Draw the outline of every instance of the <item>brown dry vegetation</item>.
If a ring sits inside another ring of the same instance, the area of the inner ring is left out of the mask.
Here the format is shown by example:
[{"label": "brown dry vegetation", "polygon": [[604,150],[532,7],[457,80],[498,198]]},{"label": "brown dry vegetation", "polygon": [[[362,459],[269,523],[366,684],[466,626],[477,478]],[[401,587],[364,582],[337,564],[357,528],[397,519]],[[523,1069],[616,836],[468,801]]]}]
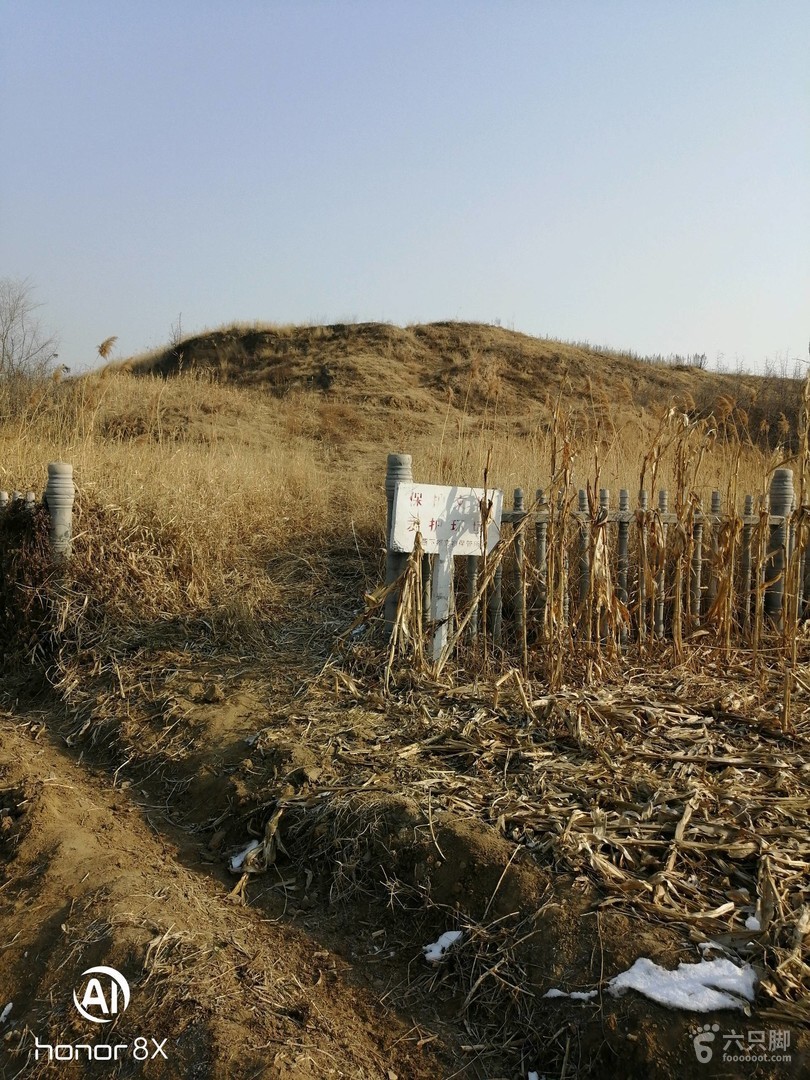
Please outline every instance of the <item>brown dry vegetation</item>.
[{"label": "brown dry vegetation", "polygon": [[[122,529],[146,529],[160,549],[171,551],[172,576],[189,604],[217,602],[238,580],[259,603],[267,560],[290,545],[299,551],[321,550],[323,537],[379,536],[386,451],[412,452],[415,477],[428,482],[480,483],[488,454],[491,479],[505,490],[521,485],[528,493],[549,483],[554,406],[561,400],[574,438],[573,487],[584,486],[598,462],[603,487],[635,489],[662,414],[673,405],[695,418],[715,416],[718,436],[699,476],[704,497],[715,487],[726,493],[733,469],[741,491],[761,492],[771,463],[769,451],[788,436],[777,431],[780,413],[796,418],[800,394],[794,381],[712,374],[698,369],[647,363],[626,354],[605,353],[480,325],[438,324],[403,329],[381,324],[231,329],[187,340],[168,351],[114,365],[84,377],[0,395],[0,484],[7,489],[39,489],[49,459],[73,462],[83,507],[117,507]],[[659,486],[674,488],[674,454],[660,462]],[[737,427],[743,431],[741,458],[736,464]]]},{"label": "brown dry vegetation", "polygon": [[[802,945],[808,907],[806,757],[810,700],[803,642],[771,665],[764,639],[754,678],[746,649],[730,653],[719,602],[710,644],[681,657],[668,649],[610,656],[598,636],[570,666],[560,660],[572,641],[560,631],[530,664],[517,652],[500,667],[451,665],[440,680],[414,662],[412,635],[382,681],[387,652],[374,632],[338,655],[336,645],[383,576],[386,452],[410,452],[418,480],[480,485],[488,460],[490,484],[570,493],[595,479],[608,488],[668,487],[680,516],[716,488],[730,504],[765,491],[774,466],[808,450],[800,431],[801,385],[791,380],[726,375],[474,325],[444,323],[427,326],[231,327],[78,378],[0,389],[0,489],[41,490],[48,461],[72,461],[77,483],[74,554],[66,580],[52,580],[37,537],[6,533],[6,593],[25,599],[3,623],[6,754],[0,757],[0,792],[18,829],[8,851],[1,848],[0,904],[20,939],[0,980],[0,1010],[14,993],[25,944],[43,960],[26,995],[26,1021],[6,1043],[14,1068],[24,1068],[32,1030],[66,1031],[64,1011],[49,1021],[47,1001],[64,990],[64,964],[83,958],[141,966],[150,1023],[180,1023],[178,1076],[523,1076],[532,1068],[563,1078],[623,1075],[664,1079],[693,1075],[688,1019],[637,1001],[599,1001],[596,1012],[540,1001],[547,987],[588,988],[629,965],[640,950],[672,966],[708,935],[741,945],[741,900],[718,916],[729,894],[772,905],[768,926],[746,955],[761,966],[764,990],[757,1026],[792,1027],[800,1071],[810,971]],[[50,774],[68,785],[66,829],[74,831],[92,803],[144,814],[155,836],[117,826],[102,848],[130,846],[146,866],[165,858],[175,870],[165,896],[158,874],[123,875],[115,887],[85,859],[72,870],[54,802],[41,795]],[[224,855],[251,835],[262,841],[232,900],[247,900],[248,912],[224,910]],[[418,947],[452,925],[465,929],[465,945],[446,968],[426,970]],[[237,1015],[229,1027],[211,958],[218,941]],[[791,731],[775,717],[789,671],[795,674]],[[36,940],[27,911],[38,903],[51,921]],[[684,853],[676,843],[693,814],[698,844]],[[99,771],[86,790],[76,760],[87,755]],[[629,808],[647,814],[640,855]],[[263,1001],[261,1031],[250,1035],[255,995]],[[68,889],[76,916],[49,906]],[[127,785],[127,796],[111,795],[104,780]],[[803,1075],[762,1068],[749,1076]]]}]

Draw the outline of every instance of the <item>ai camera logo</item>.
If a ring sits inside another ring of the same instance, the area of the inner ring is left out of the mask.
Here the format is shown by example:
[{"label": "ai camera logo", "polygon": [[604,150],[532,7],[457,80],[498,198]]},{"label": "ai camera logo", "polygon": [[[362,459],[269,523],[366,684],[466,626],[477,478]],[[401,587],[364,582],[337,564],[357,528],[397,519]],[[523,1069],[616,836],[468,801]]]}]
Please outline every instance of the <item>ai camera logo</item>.
[{"label": "ai camera logo", "polygon": [[[34,1060],[39,1061],[41,1057],[49,1062],[125,1062],[128,1058],[137,1063],[159,1058],[168,1061],[168,1055],[165,1049],[167,1039],[160,1040],[139,1035],[128,1042],[87,1041],[75,1043],[56,1043],[40,1042],[39,1037],[34,1035]],[[117,969],[107,966],[96,966],[83,971],[73,995],[74,1006],[83,1018],[95,1024],[109,1024],[128,1008],[130,1001],[130,988],[126,979]],[[107,1029],[111,1036],[115,1029]]]},{"label": "ai camera logo", "polygon": [[78,990],[74,990],[73,995],[74,1004],[81,1015],[86,1019],[95,1023],[109,1023],[119,1014],[126,1010],[130,1001],[130,989],[127,980],[117,969],[106,966],[98,966],[86,970],[82,975],[79,990],[84,989],[80,999]]}]

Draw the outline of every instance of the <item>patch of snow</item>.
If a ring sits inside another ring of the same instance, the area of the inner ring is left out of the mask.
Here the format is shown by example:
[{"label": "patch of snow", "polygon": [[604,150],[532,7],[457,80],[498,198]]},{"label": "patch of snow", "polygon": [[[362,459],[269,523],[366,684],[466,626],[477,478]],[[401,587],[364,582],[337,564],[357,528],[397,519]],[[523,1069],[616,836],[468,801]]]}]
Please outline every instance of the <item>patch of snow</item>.
[{"label": "patch of snow", "polygon": [[706,954],[713,951],[719,953],[725,954],[731,956],[735,955],[729,951],[730,950],[718,942],[714,941],[708,941],[704,942],[698,943],[697,947],[702,951],[704,961],[706,958]]},{"label": "patch of snow", "polygon": [[759,919],[756,916],[752,915],[746,919],[745,924],[746,929],[753,931],[757,931],[761,930],[761,927]]},{"label": "patch of snow", "polygon": [[559,998],[566,997],[574,1000],[587,1001],[592,999],[597,996],[598,991],[596,990],[586,992],[580,991],[575,991],[567,993],[555,988],[548,991],[542,996],[545,998]]},{"label": "patch of snow", "polygon": [[239,872],[243,865],[245,859],[249,853],[257,849],[260,845],[260,841],[254,838],[243,851],[233,856],[230,860],[229,867],[232,872]]},{"label": "patch of snow", "polygon": [[437,941],[428,945],[422,947],[426,960],[433,963],[440,961],[451,946],[461,937],[463,932],[459,930],[448,931],[441,935]]},{"label": "patch of snow", "polygon": [[[613,996],[619,996],[628,990],[633,989],[661,1005],[693,1012],[707,1012],[724,1008],[745,1009],[746,1004],[753,1001],[756,975],[750,965],[740,967],[726,959],[703,960],[694,964],[681,963],[677,970],[671,971],[661,967],[648,958],[639,958],[631,968],[610,980],[606,987]],[[567,998],[587,1002],[597,996],[598,990],[566,993],[554,987],[542,996],[547,999]],[[702,943],[701,947],[711,947],[709,943]]]},{"label": "patch of snow", "polygon": [[8,1017],[12,1009],[13,1003],[9,1001],[0,1014],[0,1024],[4,1023]]},{"label": "patch of snow", "polygon": [[647,958],[639,958],[629,970],[610,980],[607,988],[615,997],[632,988],[664,1006],[696,1012],[706,1012],[726,1008],[744,1008],[745,1002],[753,1001],[756,976],[749,964],[741,968],[726,959],[704,960],[696,964],[681,963],[676,971],[671,971],[661,967]]}]

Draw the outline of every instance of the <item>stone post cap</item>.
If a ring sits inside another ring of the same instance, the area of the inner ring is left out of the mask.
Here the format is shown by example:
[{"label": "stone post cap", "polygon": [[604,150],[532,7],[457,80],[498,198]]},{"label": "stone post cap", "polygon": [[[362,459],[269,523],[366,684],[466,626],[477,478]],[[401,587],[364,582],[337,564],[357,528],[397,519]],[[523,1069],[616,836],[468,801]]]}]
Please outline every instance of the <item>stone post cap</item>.
[{"label": "stone post cap", "polygon": [[409,482],[413,480],[412,469],[412,455],[401,453],[389,453],[387,457],[386,490],[389,496],[393,497],[395,485],[399,482]]}]

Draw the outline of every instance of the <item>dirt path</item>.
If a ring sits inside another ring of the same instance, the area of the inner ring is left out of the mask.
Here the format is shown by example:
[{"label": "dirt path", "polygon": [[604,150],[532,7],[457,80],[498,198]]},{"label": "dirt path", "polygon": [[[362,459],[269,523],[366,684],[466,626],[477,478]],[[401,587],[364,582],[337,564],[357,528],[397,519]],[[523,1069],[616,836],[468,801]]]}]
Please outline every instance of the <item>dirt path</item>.
[{"label": "dirt path", "polygon": [[[438,1077],[455,1070],[434,1039],[420,1049],[411,1019],[396,1015],[356,979],[347,963],[306,932],[226,899],[232,883],[202,860],[200,839],[173,828],[139,790],[113,788],[109,777],[80,763],[44,725],[7,715],[0,718],[0,946],[1,1076],[10,1078],[50,1074],[218,1078],[279,1077]],[[60,1047],[63,1060],[70,1046],[100,1039],[99,1027],[80,1018],[71,997],[85,969],[101,965],[117,968],[129,982],[132,1003],[112,1027],[115,1042],[149,1054],[148,1067],[119,1052],[119,1064],[87,1063],[85,1050],[75,1052],[82,1065],[48,1064],[46,1048],[34,1059],[35,1041]]]},{"label": "dirt path", "polygon": [[[303,695],[294,670],[275,669],[272,687],[260,667],[177,655],[160,659],[161,680],[142,679],[127,697],[106,698],[99,738],[51,705],[0,714],[0,1077],[141,1076],[190,1080],[354,1078],[392,1080],[524,1080],[544,1060],[546,1080],[683,1080],[743,1077],[747,1080],[795,1080],[806,1075],[808,1022],[799,1005],[787,1018],[765,1010],[696,1015],[660,1007],[640,996],[543,1000],[548,986],[590,990],[645,955],[671,968],[698,960],[696,940],[674,925],[646,919],[597,890],[587,877],[538,860],[481,819],[471,801],[492,765],[472,738],[479,729],[498,751],[494,771],[512,793],[518,780],[506,770],[521,756],[512,729],[470,703],[431,716],[368,697]],[[791,1030],[791,1064],[700,1062],[692,1042],[705,1020],[725,1030]],[[88,969],[104,966],[123,974],[132,1000],[108,1027],[82,1019],[73,997],[87,1005]],[[278,855],[231,895],[240,877],[228,871],[228,857],[252,836],[259,842],[279,806],[284,809]],[[454,926],[465,926],[465,945],[443,965],[427,965],[420,947]],[[118,1062],[87,1059],[107,1044],[120,1047]],[[440,810],[435,796],[442,786],[453,794]]]}]

